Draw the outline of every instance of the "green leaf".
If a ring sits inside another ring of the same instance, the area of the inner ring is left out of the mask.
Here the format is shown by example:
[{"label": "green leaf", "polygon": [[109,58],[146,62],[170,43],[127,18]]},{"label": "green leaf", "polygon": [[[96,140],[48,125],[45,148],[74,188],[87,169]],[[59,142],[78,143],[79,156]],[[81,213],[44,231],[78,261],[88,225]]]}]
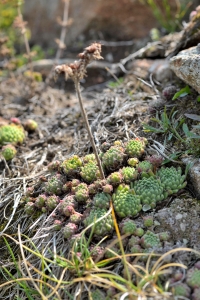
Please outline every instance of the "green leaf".
[{"label": "green leaf", "polygon": [[186,136],[190,136],[189,135],[190,132],[188,127],[187,124],[184,123],[182,127],[183,130]]},{"label": "green leaf", "polygon": [[190,129],[188,128],[187,124],[184,123],[182,127],[183,130],[186,136],[190,138],[195,138],[199,139],[200,137],[200,135],[196,135],[196,134],[188,130]]},{"label": "green leaf", "polygon": [[176,93],[175,94],[172,99],[173,100],[175,100],[179,97],[183,97],[191,93],[191,91],[189,87],[190,86],[187,86],[185,87]]}]

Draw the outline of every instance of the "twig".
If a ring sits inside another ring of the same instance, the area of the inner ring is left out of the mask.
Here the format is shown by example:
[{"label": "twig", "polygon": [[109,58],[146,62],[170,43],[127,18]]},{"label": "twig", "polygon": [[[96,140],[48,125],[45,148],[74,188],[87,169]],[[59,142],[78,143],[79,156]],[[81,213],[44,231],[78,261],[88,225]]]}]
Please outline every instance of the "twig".
[{"label": "twig", "polygon": [[86,112],[84,108],[82,99],[80,91],[80,82],[77,80],[75,80],[75,89],[76,89],[79,102],[80,108],[81,108],[82,116],[84,120],[86,128],[87,129],[89,138],[96,158],[99,169],[102,179],[106,179],[105,178],[101,162],[99,158],[98,154],[94,140],[89,124]]},{"label": "twig", "polygon": [[89,46],[90,47],[85,48],[84,52],[83,52],[78,55],[80,59],[71,64],[67,65],[61,65],[56,67],[55,70],[55,76],[56,78],[59,74],[64,73],[65,75],[65,79],[71,78],[74,82],[82,114],[88,134],[95,156],[99,169],[100,174],[102,179],[106,179],[105,178],[103,170],[100,159],[99,158],[97,150],[91,130],[89,124],[88,120],[87,115],[84,108],[80,90],[80,80],[84,78],[86,75],[86,71],[87,65],[93,61],[93,60],[97,60],[102,59],[101,54],[100,56],[101,50],[101,44],[99,43],[94,43]]}]

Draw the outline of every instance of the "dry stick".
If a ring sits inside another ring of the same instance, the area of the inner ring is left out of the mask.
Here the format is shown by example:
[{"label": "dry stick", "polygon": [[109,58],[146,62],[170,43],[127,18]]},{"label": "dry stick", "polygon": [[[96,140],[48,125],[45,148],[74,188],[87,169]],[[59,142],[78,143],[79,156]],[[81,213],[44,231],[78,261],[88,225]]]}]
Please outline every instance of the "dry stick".
[{"label": "dry stick", "polygon": [[[33,73],[33,69],[32,62],[31,53],[29,44],[26,34],[26,29],[24,25],[21,32],[22,33],[24,40],[26,50],[28,58],[31,74]],[[23,16],[21,12],[21,8],[20,7],[21,3],[22,2],[18,1],[18,6],[17,11],[18,9],[18,15],[22,21],[22,25],[24,21],[23,20]]]},{"label": "dry stick", "polygon": [[64,6],[64,11],[63,15],[62,28],[60,36],[59,45],[58,43],[58,48],[57,50],[55,59],[54,64],[50,72],[45,81],[45,83],[43,89],[45,89],[49,83],[52,78],[53,78],[53,71],[55,67],[56,64],[58,64],[58,60],[59,60],[62,54],[63,48],[61,45],[64,45],[65,38],[67,33],[68,18],[69,12],[69,4],[70,0],[64,0],[65,5]]},{"label": "dry stick", "polygon": [[55,62],[56,64],[58,63],[58,59],[60,58],[62,54],[63,48],[61,45],[64,45],[65,37],[66,37],[68,21],[69,5],[70,0],[64,0],[65,5],[64,6],[63,20],[62,24],[62,28],[60,36],[60,38],[57,51],[56,54]]},{"label": "dry stick", "polygon": [[89,124],[86,112],[83,105],[83,102],[80,91],[80,83],[78,79],[74,79],[75,87],[77,94],[81,110],[83,119],[84,119],[85,124],[88,134],[90,140],[97,162],[101,176],[102,179],[105,179],[105,177],[102,166],[101,162],[99,158],[96,146],[94,140]]}]

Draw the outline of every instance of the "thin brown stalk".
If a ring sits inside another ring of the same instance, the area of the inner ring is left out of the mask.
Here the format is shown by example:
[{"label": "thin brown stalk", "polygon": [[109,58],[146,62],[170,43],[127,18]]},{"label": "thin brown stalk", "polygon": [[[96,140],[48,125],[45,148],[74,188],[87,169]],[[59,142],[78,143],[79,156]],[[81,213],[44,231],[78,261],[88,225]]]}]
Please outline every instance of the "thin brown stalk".
[{"label": "thin brown stalk", "polygon": [[76,92],[78,97],[79,103],[81,110],[82,116],[84,120],[85,124],[88,134],[90,140],[95,156],[99,169],[100,173],[102,179],[105,179],[105,175],[104,174],[101,162],[99,158],[98,153],[94,140],[89,124],[86,112],[83,105],[83,102],[80,90],[80,83],[77,78],[77,80],[74,80]]},{"label": "thin brown stalk", "polygon": [[23,16],[21,12],[21,1],[18,1],[18,9],[17,7],[18,12],[18,16],[21,20],[22,21],[21,23],[23,27],[21,30],[21,32],[23,36],[24,41],[27,55],[28,56],[28,60],[30,68],[31,74],[33,73],[33,67],[32,63],[31,52],[28,40],[26,33],[26,29],[24,23],[25,25],[23,18]]},{"label": "thin brown stalk", "polygon": [[63,16],[62,27],[60,37],[60,41],[59,39],[60,43],[58,44],[58,48],[57,50],[55,59],[55,63],[58,63],[58,60],[61,56],[63,51],[63,47],[62,46],[60,46],[65,44],[65,39],[67,31],[68,21],[69,5],[70,0],[64,0],[64,9]]},{"label": "thin brown stalk", "polygon": [[45,83],[43,89],[45,89],[49,83],[50,81],[53,77],[53,72],[56,64],[58,64],[58,60],[59,60],[63,52],[64,47],[62,46],[65,45],[65,40],[67,32],[68,20],[69,10],[69,6],[70,0],[63,0],[64,2],[64,7],[63,18],[61,23],[62,29],[61,28],[60,38],[58,41],[58,46],[55,58],[54,65],[51,70],[45,81]]}]

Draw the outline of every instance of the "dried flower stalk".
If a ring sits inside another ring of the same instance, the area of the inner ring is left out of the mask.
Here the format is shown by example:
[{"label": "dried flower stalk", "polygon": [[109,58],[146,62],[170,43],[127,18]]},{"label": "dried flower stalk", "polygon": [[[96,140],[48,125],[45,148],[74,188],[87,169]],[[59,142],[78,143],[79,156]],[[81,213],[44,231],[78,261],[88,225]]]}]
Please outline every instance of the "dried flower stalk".
[{"label": "dried flower stalk", "polygon": [[84,78],[86,75],[86,69],[88,64],[95,60],[103,59],[104,58],[100,55],[101,51],[101,44],[99,43],[94,43],[89,46],[90,47],[85,48],[84,52],[80,53],[78,56],[80,59],[77,61],[68,65],[66,64],[60,65],[55,67],[55,77],[58,77],[61,73],[65,73],[65,78],[66,80],[70,78],[74,81],[75,87],[77,94],[82,114],[88,133],[89,137],[97,162],[102,179],[104,179],[105,178],[101,162],[99,158],[97,150],[91,130],[89,124],[86,112],[83,105],[83,101],[81,96],[80,85],[80,80]]},{"label": "dried flower stalk", "polygon": [[21,12],[21,9],[22,1],[18,0],[18,5],[17,9],[18,11],[18,15],[15,19],[13,25],[16,28],[18,28],[23,36],[26,49],[26,51],[28,59],[31,72],[32,73],[33,73],[33,69],[32,62],[31,52],[28,40],[26,33],[26,28],[27,22],[23,20],[23,16]]}]

